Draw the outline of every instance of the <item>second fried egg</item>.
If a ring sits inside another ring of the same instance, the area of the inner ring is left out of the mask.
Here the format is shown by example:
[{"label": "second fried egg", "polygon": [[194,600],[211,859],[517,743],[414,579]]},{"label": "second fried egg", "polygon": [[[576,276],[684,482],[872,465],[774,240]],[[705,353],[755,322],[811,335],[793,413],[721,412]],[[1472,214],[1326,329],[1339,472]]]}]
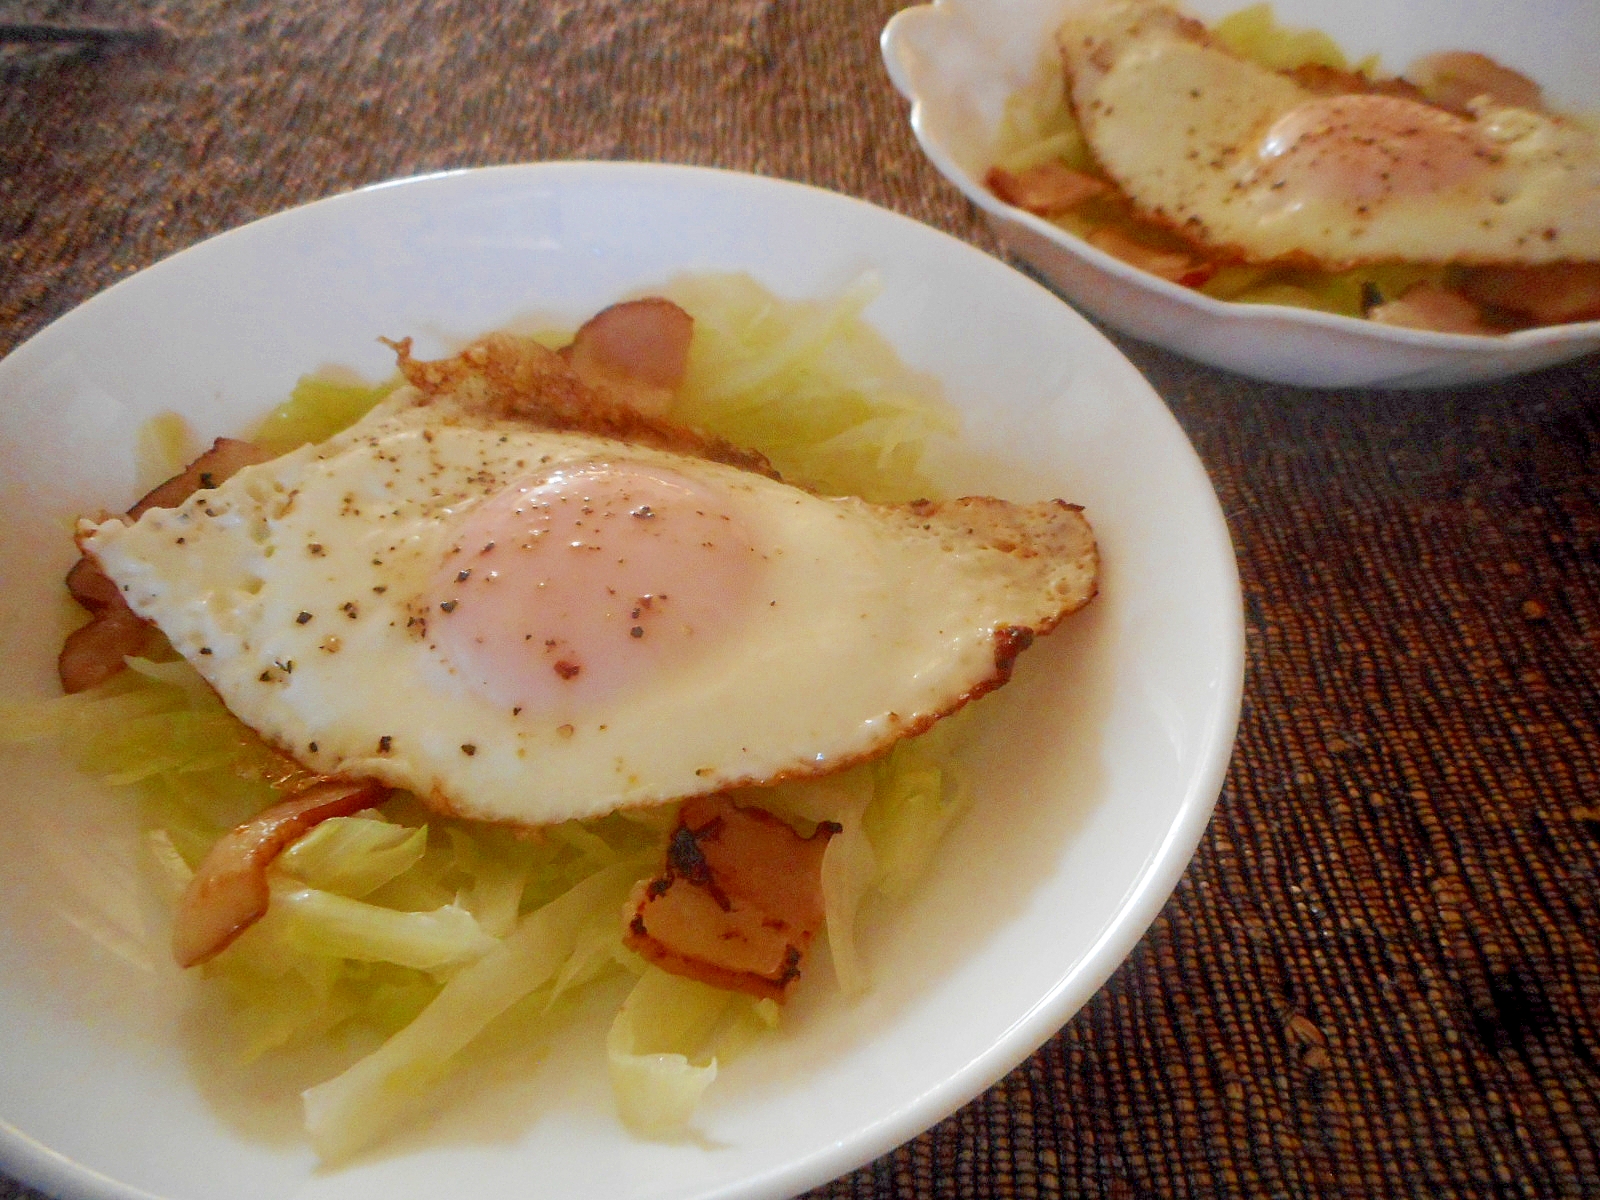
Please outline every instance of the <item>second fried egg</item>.
[{"label": "second fried egg", "polygon": [[1453,112],[1402,96],[1371,93],[1326,95],[1230,52],[1190,18],[1155,0],[1113,0],[1084,7],[1060,27],[1057,37],[1079,121],[1100,165],[1143,214],[1198,242],[1257,262],[1289,260],[1336,268],[1387,260],[1421,263],[1522,264],[1600,260],[1600,136],[1580,122],[1522,108],[1475,101],[1469,112]]}]

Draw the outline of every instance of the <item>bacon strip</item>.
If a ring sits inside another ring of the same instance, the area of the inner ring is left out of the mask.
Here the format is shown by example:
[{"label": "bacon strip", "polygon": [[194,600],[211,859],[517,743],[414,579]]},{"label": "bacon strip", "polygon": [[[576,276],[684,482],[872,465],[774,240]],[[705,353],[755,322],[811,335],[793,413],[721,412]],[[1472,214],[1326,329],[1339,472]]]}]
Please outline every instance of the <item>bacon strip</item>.
[{"label": "bacon strip", "polygon": [[218,839],[204,859],[179,902],[173,926],[172,951],[180,968],[204,963],[232,943],[241,933],[266,913],[271,898],[266,870],[281,851],[322,821],[376,806],[388,796],[389,789],[373,780],[350,781],[336,780],[319,782],[266,809]]},{"label": "bacon strip", "polygon": [[602,391],[608,391],[641,412],[654,416],[665,416],[684,378],[693,331],[693,318],[677,304],[658,296],[611,305],[588,320],[577,332],[572,342],[560,352],[583,381]]},{"label": "bacon strip", "polygon": [[1473,301],[1458,293],[1429,283],[1419,283],[1410,288],[1401,297],[1370,307],[1366,313],[1367,318],[1377,323],[1440,332],[1485,335],[1500,332],[1485,323],[1482,311]]},{"label": "bacon strip", "polygon": [[804,956],[825,920],[820,871],[823,853],[837,826],[825,822],[804,839],[783,821],[759,808],[740,808],[721,795],[686,800],[670,845],[664,873],[636,888],[625,944],[666,971],[761,998],[783,1000],[800,973]]},{"label": "bacon strip", "polygon": [[99,685],[122,670],[128,656],[140,654],[152,627],[133,613],[118,595],[114,602],[92,616],[89,622],[68,634],[58,656],[58,673],[64,693],[70,694],[84,691]]},{"label": "bacon strip", "polygon": [[987,187],[1003,202],[1047,218],[1061,215],[1092,199],[1109,193],[1112,187],[1104,181],[1072,169],[1057,161],[1049,161],[1018,172],[1011,172],[997,166],[990,169],[985,180]]},{"label": "bacon strip", "polygon": [[1217,267],[1215,263],[1194,254],[1156,249],[1145,245],[1110,225],[1090,231],[1087,240],[1094,246],[1133,266],[1187,287],[1200,287],[1215,274]]},{"label": "bacon strip", "polygon": [[[58,659],[58,674],[65,692],[71,694],[97,686],[122,670],[127,656],[141,651],[151,626],[129,609],[116,585],[88,557],[80,557],[66,576],[66,584],[74,599],[92,616],[90,621],[67,636]],[[271,454],[249,442],[220,437],[182,472],[150,491],[127,511],[127,519],[135,520],[150,508],[177,506],[198,490],[214,487],[243,467],[270,459]]]},{"label": "bacon strip", "polygon": [[1469,298],[1480,304],[1524,317],[1539,326],[1600,319],[1600,263],[1557,263],[1535,266],[1476,267],[1467,271],[1461,290]]},{"label": "bacon strip", "polygon": [[1423,94],[1433,103],[1462,112],[1468,112],[1471,100],[1486,96],[1493,104],[1539,111],[1544,111],[1542,90],[1536,82],[1480,53],[1469,51],[1445,51],[1424,56],[1407,67],[1406,77],[1416,83]]},{"label": "bacon strip", "polygon": [[275,455],[252,442],[223,437],[216,439],[211,447],[195,459],[181,472],[150,491],[127,511],[129,520],[137,520],[147,509],[176,507],[197,491],[216,487],[244,467],[267,461]]}]

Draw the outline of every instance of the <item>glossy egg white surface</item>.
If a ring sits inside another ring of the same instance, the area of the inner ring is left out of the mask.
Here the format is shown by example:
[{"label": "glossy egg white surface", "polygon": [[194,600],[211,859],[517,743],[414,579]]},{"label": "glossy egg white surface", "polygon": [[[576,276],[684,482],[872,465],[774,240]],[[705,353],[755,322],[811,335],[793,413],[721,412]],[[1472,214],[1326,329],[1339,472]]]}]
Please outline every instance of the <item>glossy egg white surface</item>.
[{"label": "glossy egg white surface", "polygon": [[[981,209],[1007,247],[1077,306],[1120,331],[1206,363],[1265,380],[1311,387],[1431,387],[1478,382],[1526,372],[1600,349],[1600,321],[1540,328],[1495,337],[1408,330],[1306,309],[1219,301],[1133,268],[1045,220],[1005,205],[983,187],[1007,97],[1046,71],[1059,70],[1051,50],[1054,32],[1078,0],[941,0],[899,12],[882,34],[883,54],[894,84],[912,103],[912,129],[935,167]],[[1600,56],[1600,26],[1586,0],[1545,0],[1519,7],[1515,22],[1492,0],[1456,4],[1433,0],[1401,5],[1379,0],[1280,0],[1273,11],[1284,25],[1321,30],[1333,37],[1353,62],[1377,54],[1384,69],[1396,73],[1421,55],[1447,49],[1478,50],[1538,81],[1553,108],[1600,114],[1600,78],[1591,67]],[[1196,0],[1184,9],[1203,20],[1214,20],[1245,6],[1235,0]]]},{"label": "glossy egg white surface", "polygon": [[986,691],[997,675],[997,630],[1046,628],[1092,595],[1092,547],[1075,510],[1050,504],[1009,526],[1040,552],[1025,556],[996,549],[965,515],[821,496],[763,475],[684,454],[497,417],[405,386],[335,438],[250,468],[172,508],[82,527],[80,540],[140,615],[155,623],[243,722],[318,775],[380,779],[452,814],[534,827],[775,780],[827,774],[870,756]]},{"label": "glossy egg white surface", "polygon": [[988,1087],[1054,1033],[1113,971],[1160,910],[1201,836],[1223,780],[1238,712],[1243,647],[1240,593],[1226,527],[1205,471],[1170,413],[1128,362],[1055,296],[989,255],[906,219],[847,198],[772,180],[687,168],[616,164],[540,164],[433,176],[353,193],[243,226],[128,279],[58,321],[0,363],[0,562],[0,683],[7,698],[52,695],[55,649],[73,617],[59,580],[73,561],[72,520],[90,511],[120,511],[137,493],[133,450],[140,423],[168,407],[188,415],[200,440],[247,430],[309,370],[340,366],[376,382],[394,369],[380,335],[416,333],[419,357],[442,356],[492,328],[571,328],[604,305],[690,270],[744,270],[784,297],[826,298],[872,271],[884,289],[865,314],[913,367],[935,375],[960,414],[973,457],[950,488],[1023,500],[1061,493],[1094,512],[1105,568],[1097,601],[1027,652],[975,731],[973,806],[921,888],[860,941],[875,986],[855,1003],[825,989],[795,999],[779,1034],[722,1069],[688,1140],[656,1144],[627,1136],[614,1111],[604,1064],[605,1005],[588,1012],[546,1051],[452,1086],[437,1120],[338,1170],[319,1169],[299,1125],[295,1070],[242,1072],[206,1043],[194,985],[169,962],[166,919],[143,870],[135,817],[124,797],[82,776],[54,746],[0,747],[0,1037],[0,1157],[9,1171],[58,1196],[124,1200],[373,1200],[415,1196],[644,1198],[792,1196],[889,1151]]}]

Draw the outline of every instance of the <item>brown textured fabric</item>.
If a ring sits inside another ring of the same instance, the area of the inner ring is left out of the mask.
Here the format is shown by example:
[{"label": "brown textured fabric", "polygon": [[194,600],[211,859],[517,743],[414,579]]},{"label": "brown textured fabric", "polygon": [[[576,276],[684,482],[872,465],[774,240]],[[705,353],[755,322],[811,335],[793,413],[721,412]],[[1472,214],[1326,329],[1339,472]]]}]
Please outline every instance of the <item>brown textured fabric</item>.
[{"label": "brown textured fabric", "polygon": [[[1320,394],[1252,383],[1124,343],[1182,420],[1213,475],[1235,537],[1247,601],[1249,678],[1237,753],[1213,824],[1170,904],[1126,964],[1069,1025],[998,1087],[891,1155],[814,1193],[823,1197],[1553,1197],[1600,1193],[1600,358],[1500,385],[1445,392]],[[37,49],[0,51],[0,352],[131,271],[245,220],[371,181],[439,168],[565,157],[658,159],[754,170],[853,193],[995,248],[975,216],[920,158],[877,56],[877,33],[895,5],[867,0],[542,0],[521,5],[490,0],[199,0],[131,6],[9,4],[7,17],[162,18],[171,32],[156,45],[107,48],[96,57]],[[0,1200],[35,1195],[0,1177]]]}]

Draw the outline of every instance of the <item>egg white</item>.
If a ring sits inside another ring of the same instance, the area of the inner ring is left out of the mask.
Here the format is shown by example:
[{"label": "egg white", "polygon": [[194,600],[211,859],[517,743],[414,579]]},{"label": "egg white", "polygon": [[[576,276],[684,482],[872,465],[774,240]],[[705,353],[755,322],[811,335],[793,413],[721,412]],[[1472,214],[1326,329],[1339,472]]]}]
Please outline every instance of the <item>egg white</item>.
[{"label": "egg white", "polygon": [[[821,497],[732,466],[579,433],[557,433],[464,410],[403,388],[356,425],[329,441],[246,470],[177,507],[80,527],[80,543],[120,587],[133,610],[156,623],[241,720],[311,769],[329,775],[371,777],[411,790],[443,811],[531,826],[775,779],[825,773],[872,754],[1002,680],[1010,661],[998,662],[996,632],[1014,625],[1045,630],[1093,592],[1094,543],[1077,512],[1057,503],[1036,510],[1046,553],[1015,553],[1014,537],[984,531],[988,503],[931,517],[916,509]],[[755,596],[728,617],[704,653],[593,703],[564,709],[510,707],[442,653],[419,616],[431,603],[429,583],[473,510],[529,474],[618,459],[669,466],[717,491],[764,558]]]}]

